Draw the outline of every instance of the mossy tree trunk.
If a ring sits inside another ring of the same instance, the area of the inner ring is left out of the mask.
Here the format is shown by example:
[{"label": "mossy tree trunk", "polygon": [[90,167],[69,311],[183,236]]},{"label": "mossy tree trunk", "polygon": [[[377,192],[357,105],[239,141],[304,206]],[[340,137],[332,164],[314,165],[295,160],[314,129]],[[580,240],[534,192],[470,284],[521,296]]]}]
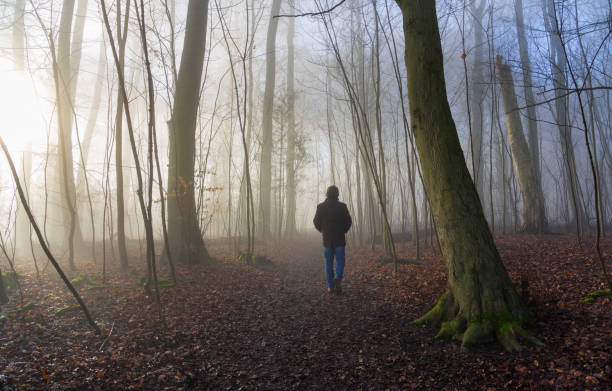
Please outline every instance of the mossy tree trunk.
[{"label": "mossy tree trunk", "polygon": [[197,218],[194,191],[195,133],[205,49],[208,6],[208,0],[189,0],[183,52],[177,79],[172,117],[169,123],[170,155],[168,182],[168,231],[169,249],[173,258],[179,262],[192,264],[204,262],[210,259],[201,234]]},{"label": "mossy tree trunk", "polygon": [[539,195],[542,193],[538,182],[536,164],[532,160],[528,145],[524,135],[511,71],[510,67],[502,62],[501,56],[496,56],[495,65],[498,82],[500,87],[505,115],[507,132],[516,173],[520,187],[523,203],[521,231],[528,233],[541,233],[546,231],[546,216],[543,201]]},{"label": "mossy tree trunk", "polygon": [[468,171],[448,102],[443,70],[443,59],[434,0],[395,0],[402,10],[405,39],[405,57],[411,122],[422,167],[423,180],[429,199],[442,253],[448,269],[448,287],[436,306],[415,323],[441,326],[438,337],[460,339],[464,348],[497,339],[508,350],[520,349],[516,334],[524,334],[522,327],[528,319],[528,314],[520,300],[497,251],[473,182]]}]

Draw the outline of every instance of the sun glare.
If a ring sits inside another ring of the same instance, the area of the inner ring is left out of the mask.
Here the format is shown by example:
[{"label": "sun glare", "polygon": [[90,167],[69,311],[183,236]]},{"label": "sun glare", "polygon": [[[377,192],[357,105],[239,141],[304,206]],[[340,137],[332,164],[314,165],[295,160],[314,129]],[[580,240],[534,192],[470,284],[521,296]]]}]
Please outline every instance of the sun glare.
[{"label": "sun glare", "polygon": [[37,83],[27,72],[15,70],[12,62],[5,60],[0,60],[0,112],[0,133],[10,151],[15,152],[22,151],[28,143],[39,144],[45,134],[45,125],[43,109],[45,105],[41,95],[47,90],[43,83]]}]

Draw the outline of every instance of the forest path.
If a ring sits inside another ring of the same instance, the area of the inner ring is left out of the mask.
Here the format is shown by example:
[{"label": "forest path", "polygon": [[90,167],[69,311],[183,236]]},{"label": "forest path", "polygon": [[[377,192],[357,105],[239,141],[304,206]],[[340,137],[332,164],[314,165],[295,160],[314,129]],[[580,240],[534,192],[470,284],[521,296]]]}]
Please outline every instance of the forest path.
[{"label": "forest path", "polygon": [[[33,304],[25,310],[15,311],[19,301],[15,288],[10,292],[14,300],[4,318],[0,317],[0,389],[93,389],[276,390],[373,390],[420,389],[425,390],[536,389],[540,390],[611,389],[612,316],[609,297],[586,305],[582,300],[586,294],[601,285],[601,274],[589,248],[580,248],[570,236],[513,236],[498,238],[496,243],[513,281],[529,280],[528,293],[538,320],[532,332],[548,345],[544,348],[525,343],[523,352],[508,355],[497,345],[482,346],[465,353],[455,341],[435,340],[436,328],[411,326],[410,322],[431,308],[445,288],[446,271],[440,255],[423,248],[424,265],[400,265],[396,275],[392,264],[378,261],[381,249],[348,247],[342,296],[327,293],[324,275],[323,251],[319,237],[295,237],[256,248],[271,259],[271,264],[254,268],[239,261],[225,240],[207,243],[216,261],[202,266],[177,265],[178,285],[162,288],[163,322],[159,317],[153,298],[145,295],[139,278],[144,274],[144,263],[134,246],[131,259],[134,270],[126,275],[113,268],[108,272],[105,289],[78,288],[96,320],[105,325],[103,335],[95,335],[78,310],[58,315],[58,310],[75,303],[57,276],[50,272],[39,282],[31,270],[21,281],[25,301]],[[70,273],[70,279],[85,271],[96,281],[101,281],[100,266],[92,264]],[[414,258],[414,248],[408,243],[397,244],[400,258]],[[612,238],[603,241],[605,254],[612,254]],[[167,266],[160,266],[160,276],[168,278]]]},{"label": "forest path", "polygon": [[[325,281],[323,251],[319,241],[312,240],[287,243],[282,244],[277,256],[271,256],[272,264],[257,269],[262,272],[250,297],[245,297],[245,317],[235,329],[237,337],[235,343],[241,346],[241,357],[238,361],[233,353],[227,361],[217,356],[213,360],[228,363],[214,369],[213,373],[231,375],[242,374],[274,384],[277,380],[279,388],[333,388],[343,385],[349,388],[358,384],[369,384],[368,388],[376,388],[376,378],[380,380],[379,388],[388,387],[388,378],[380,376],[380,371],[393,362],[388,357],[398,358],[402,349],[402,345],[410,342],[405,335],[400,339],[397,326],[410,327],[403,314],[383,297],[384,287],[361,278],[357,266],[363,261],[348,247],[342,296],[328,293]],[[241,385],[245,381],[235,378]]]}]

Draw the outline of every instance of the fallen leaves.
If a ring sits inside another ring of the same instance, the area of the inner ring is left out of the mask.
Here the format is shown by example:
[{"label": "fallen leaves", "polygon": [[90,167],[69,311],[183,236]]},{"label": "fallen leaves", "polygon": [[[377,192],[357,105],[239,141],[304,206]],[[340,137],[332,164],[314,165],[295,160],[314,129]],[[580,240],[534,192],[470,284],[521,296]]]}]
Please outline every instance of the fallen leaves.
[{"label": "fallen leaves", "polygon": [[[272,262],[264,268],[249,266],[235,260],[229,248],[221,243],[209,246],[218,261],[203,267],[178,267],[179,285],[162,290],[163,320],[159,319],[156,307],[144,296],[138,274],[123,276],[113,272],[105,282],[106,289],[82,289],[83,296],[95,314],[96,321],[109,327],[100,337],[88,329],[79,311],[57,311],[75,304],[52,275],[39,282],[27,276],[22,283],[28,306],[0,322],[0,388],[80,389],[86,385],[96,389],[419,389],[606,389],[612,380],[612,318],[609,297],[601,297],[590,305],[581,302],[587,294],[601,288],[594,264],[586,262],[588,249],[582,250],[568,237],[511,236],[496,240],[507,269],[515,283],[527,279],[530,306],[538,317],[533,333],[548,344],[545,348],[527,345],[521,354],[506,354],[496,345],[479,347],[468,353],[461,353],[456,342],[434,340],[435,329],[412,326],[410,321],[425,313],[437,300],[446,285],[445,267],[439,255],[427,249],[421,262],[399,264],[399,274],[393,275],[393,265],[379,261],[380,250],[349,248],[343,296],[330,296],[325,292],[322,253],[319,243],[303,239],[259,249]],[[414,259],[414,248],[404,243],[398,245],[398,257]],[[84,266],[83,275],[100,282],[99,266]],[[603,249],[610,253],[612,240],[606,238]],[[161,267],[160,276],[168,273]]]}]

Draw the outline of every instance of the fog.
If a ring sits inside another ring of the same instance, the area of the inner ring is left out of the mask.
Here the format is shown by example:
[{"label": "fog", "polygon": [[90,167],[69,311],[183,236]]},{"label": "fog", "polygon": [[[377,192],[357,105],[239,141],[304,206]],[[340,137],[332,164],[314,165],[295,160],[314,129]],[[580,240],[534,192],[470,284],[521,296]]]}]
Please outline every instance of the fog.
[{"label": "fog", "polygon": [[[61,30],[65,1],[2,1],[0,11],[0,80],[1,134],[15,162],[33,214],[57,258],[65,262],[73,240],[77,264],[100,256],[102,245],[117,262],[118,221],[117,194],[117,124],[121,125],[125,241],[142,257],[128,262],[141,263],[146,250],[146,228],[138,198],[138,179],[128,129],[131,125],[143,181],[142,194],[151,204],[150,218],[158,255],[164,251],[161,205],[193,191],[195,220],[203,241],[228,239],[238,253],[246,251],[253,228],[258,243],[314,232],[311,220],[329,185],[336,184],[355,221],[348,238],[351,243],[369,243],[384,235],[385,218],[398,238],[431,233],[431,212],[423,189],[421,169],[410,125],[402,16],[394,1],[351,0],[330,11],[335,2],[316,1],[282,2],[280,14],[321,13],[277,19],[270,139],[265,139],[264,122],[268,26],[271,21],[271,1],[209,1],[203,61],[195,122],[193,182],[174,179],[184,190],[169,191],[170,133],[179,67],[190,60],[183,58],[188,6],[184,1],[110,2],[105,3],[114,45],[118,47],[117,5],[121,5],[119,25],[127,27],[123,76],[132,124],[119,100],[121,83],[99,1],[76,0],[68,32]],[[525,59],[519,54],[515,2],[441,1],[437,4],[447,95],[467,165],[476,185],[484,213],[494,234],[517,232],[524,228],[522,210],[524,204],[511,150],[503,104],[493,60],[498,55],[511,67],[524,138],[537,142],[539,153],[533,169],[539,172],[548,231],[591,232],[596,224],[595,189],[581,114],[584,110],[599,187],[601,225],[608,227],[611,221],[611,107],[610,8],[604,0],[561,2],[523,0],[522,5],[531,81],[525,81]],[[28,263],[39,248],[16,192],[5,156],[0,159],[0,230],[4,255]],[[154,123],[150,114],[151,98],[140,28],[140,10],[144,18],[154,106]],[[287,72],[289,22],[295,23],[294,72]],[[264,144],[271,150],[269,181],[261,181]],[[154,124],[161,178],[148,148]],[[58,143],[59,122],[68,122],[67,150]],[[250,208],[244,159],[248,159],[252,195]],[[530,118],[538,126],[535,140],[528,133]],[[525,86],[532,90],[535,102],[526,101]],[[63,101],[61,91],[73,88],[75,93]],[[559,35],[564,53],[552,50]],[[268,182],[269,207],[261,200]],[[62,59],[61,44],[69,47],[69,56]],[[555,18],[560,34],[546,24]],[[294,93],[288,90],[289,78],[294,78]],[[288,170],[294,170],[294,182],[288,183]],[[295,223],[286,220],[294,207]],[[295,201],[290,200],[290,186],[295,188]],[[124,25],[127,7],[131,7],[128,23]],[[66,173],[58,157],[66,157]],[[535,107],[533,119],[526,106]],[[170,204],[163,213],[175,213]],[[288,114],[293,100],[294,116]],[[560,85],[557,70],[565,80]]]}]

